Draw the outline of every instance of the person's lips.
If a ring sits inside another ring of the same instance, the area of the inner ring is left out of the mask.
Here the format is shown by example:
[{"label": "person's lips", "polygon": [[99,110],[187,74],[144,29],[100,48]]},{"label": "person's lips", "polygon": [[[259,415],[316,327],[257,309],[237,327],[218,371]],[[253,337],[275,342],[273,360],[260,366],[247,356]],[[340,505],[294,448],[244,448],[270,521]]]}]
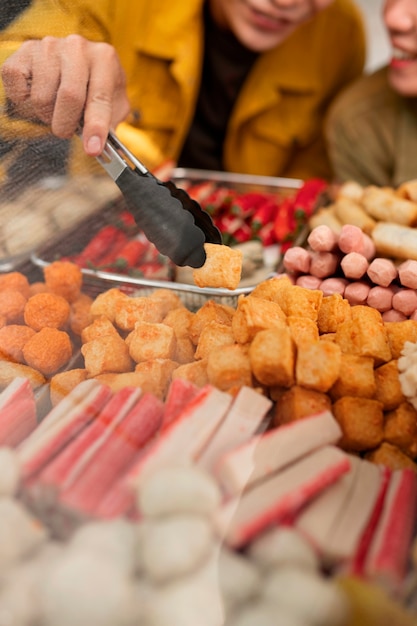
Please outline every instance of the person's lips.
[{"label": "person's lips", "polygon": [[263,30],[274,31],[281,31],[291,27],[293,23],[289,20],[284,18],[279,18],[266,13],[260,11],[254,8],[250,9],[251,16],[251,20],[254,26]]},{"label": "person's lips", "polygon": [[390,66],[398,68],[406,66],[413,62],[417,61],[417,53],[408,51],[400,48],[394,47],[392,52],[392,56]]}]

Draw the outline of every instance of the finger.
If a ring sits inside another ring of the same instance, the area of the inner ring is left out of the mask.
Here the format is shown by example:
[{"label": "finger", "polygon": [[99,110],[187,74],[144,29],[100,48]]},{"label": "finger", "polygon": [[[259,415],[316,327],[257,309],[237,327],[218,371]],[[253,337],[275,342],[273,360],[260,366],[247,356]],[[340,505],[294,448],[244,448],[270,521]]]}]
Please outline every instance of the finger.
[{"label": "finger", "polygon": [[45,37],[34,49],[32,56],[32,72],[30,96],[30,101],[37,118],[43,122],[49,125],[51,122],[55,106],[57,90],[60,84],[61,76],[61,60],[59,52],[59,40],[51,37]]},{"label": "finger", "polygon": [[30,93],[32,72],[32,66],[30,50],[32,42],[26,42],[19,50],[5,61],[1,69],[1,76],[4,88],[5,94],[9,101],[16,104],[26,101],[30,97]]}]

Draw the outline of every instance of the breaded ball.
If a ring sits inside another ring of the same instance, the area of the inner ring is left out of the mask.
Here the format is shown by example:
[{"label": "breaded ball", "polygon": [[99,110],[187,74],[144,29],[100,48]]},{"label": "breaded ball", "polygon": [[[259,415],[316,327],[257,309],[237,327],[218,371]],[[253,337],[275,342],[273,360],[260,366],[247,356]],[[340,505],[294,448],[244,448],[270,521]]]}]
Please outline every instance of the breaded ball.
[{"label": "breaded ball", "polygon": [[38,331],[45,327],[63,329],[69,321],[70,311],[70,305],[63,297],[52,293],[39,293],[29,298],[24,309],[24,320],[27,325]]},{"label": "breaded ball", "polygon": [[69,322],[71,331],[75,334],[80,336],[85,328],[90,325],[92,320],[91,315],[91,306],[93,299],[86,294],[81,293],[78,298],[71,303],[71,309]]},{"label": "breaded ball", "polygon": [[55,261],[44,268],[44,277],[46,285],[52,292],[61,296],[70,303],[77,299],[80,294],[82,286],[83,278],[81,270],[77,265],[69,261]]},{"label": "breaded ball", "polygon": [[30,295],[30,286],[28,278],[23,274],[19,272],[8,272],[10,273],[0,274],[0,291],[7,290],[16,290],[21,292],[27,299]]},{"label": "breaded ball", "polygon": [[51,291],[47,286],[45,282],[41,281],[37,281],[30,284],[30,290],[29,297],[36,294],[41,293],[49,292]]},{"label": "breaded ball", "polygon": [[35,330],[25,325],[20,325],[10,324],[1,328],[0,329],[0,358],[12,361],[18,363],[24,363],[23,349],[27,341],[35,334]]},{"label": "breaded ball", "polygon": [[55,328],[45,327],[28,340],[23,349],[23,355],[27,364],[31,367],[37,370],[46,376],[51,376],[57,372],[68,363],[72,355],[72,345],[69,335],[64,331]]},{"label": "breaded ball", "polygon": [[24,310],[28,299],[19,291],[14,289],[7,289],[0,291],[0,316],[4,316],[8,323],[17,324],[22,323],[24,319]]}]

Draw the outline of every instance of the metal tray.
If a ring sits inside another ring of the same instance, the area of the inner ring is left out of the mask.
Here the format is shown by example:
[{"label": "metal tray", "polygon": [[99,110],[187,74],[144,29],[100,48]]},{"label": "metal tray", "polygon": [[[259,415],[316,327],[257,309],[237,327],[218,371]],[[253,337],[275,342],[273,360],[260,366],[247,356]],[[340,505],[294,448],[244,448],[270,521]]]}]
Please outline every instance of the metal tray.
[{"label": "metal tray", "polygon": [[[155,280],[128,276],[112,272],[83,268],[84,285],[83,290],[93,297],[110,288],[117,288],[139,295],[147,295],[159,288],[172,289],[189,309],[197,309],[210,299],[220,303],[235,306],[240,295],[250,293],[258,283],[242,286],[235,290],[212,288],[200,288],[192,284],[161,280]],[[81,251],[94,234],[114,217],[115,213],[125,207],[120,199],[116,203],[92,214],[83,222],[73,228],[60,233],[57,237],[31,254],[31,260],[34,265],[41,268],[62,257],[69,256]],[[303,181],[296,179],[276,178],[200,170],[178,168],[173,171],[171,178],[180,188],[187,181],[194,183],[208,181],[239,191],[255,190],[275,193],[280,197],[291,194],[302,186]],[[267,277],[267,269],[264,276]]]}]

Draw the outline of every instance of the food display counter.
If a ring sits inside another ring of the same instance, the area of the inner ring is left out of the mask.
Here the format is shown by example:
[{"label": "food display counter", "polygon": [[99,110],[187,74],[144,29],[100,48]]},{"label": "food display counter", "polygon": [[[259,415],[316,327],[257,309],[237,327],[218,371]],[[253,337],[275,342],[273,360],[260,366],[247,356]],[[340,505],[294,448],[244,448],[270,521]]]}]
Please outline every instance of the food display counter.
[{"label": "food display counter", "polygon": [[[410,256],[390,253],[372,233],[401,217],[401,228],[414,229],[417,204],[411,184],[364,202],[370,191],[351,185],[332,191],[318,181],[246,180],[177,171],[176,178],[234,238],[228,244],[241,247],[246,279],[236,290],[200,288],[157,252],[136,227],[127,206],[111,186],[88,203],[88,212],[12,256],[6,252],[0,287],[0,626],[384,626],[410,626],[417,623],[417,374],[416,272]],[[369,229],[344,217],[337,204],[356,203],[356,214],[375,222]],[[71,215],[71,182],[63,181],[60,193],[68,193],[66,211]]]}]

